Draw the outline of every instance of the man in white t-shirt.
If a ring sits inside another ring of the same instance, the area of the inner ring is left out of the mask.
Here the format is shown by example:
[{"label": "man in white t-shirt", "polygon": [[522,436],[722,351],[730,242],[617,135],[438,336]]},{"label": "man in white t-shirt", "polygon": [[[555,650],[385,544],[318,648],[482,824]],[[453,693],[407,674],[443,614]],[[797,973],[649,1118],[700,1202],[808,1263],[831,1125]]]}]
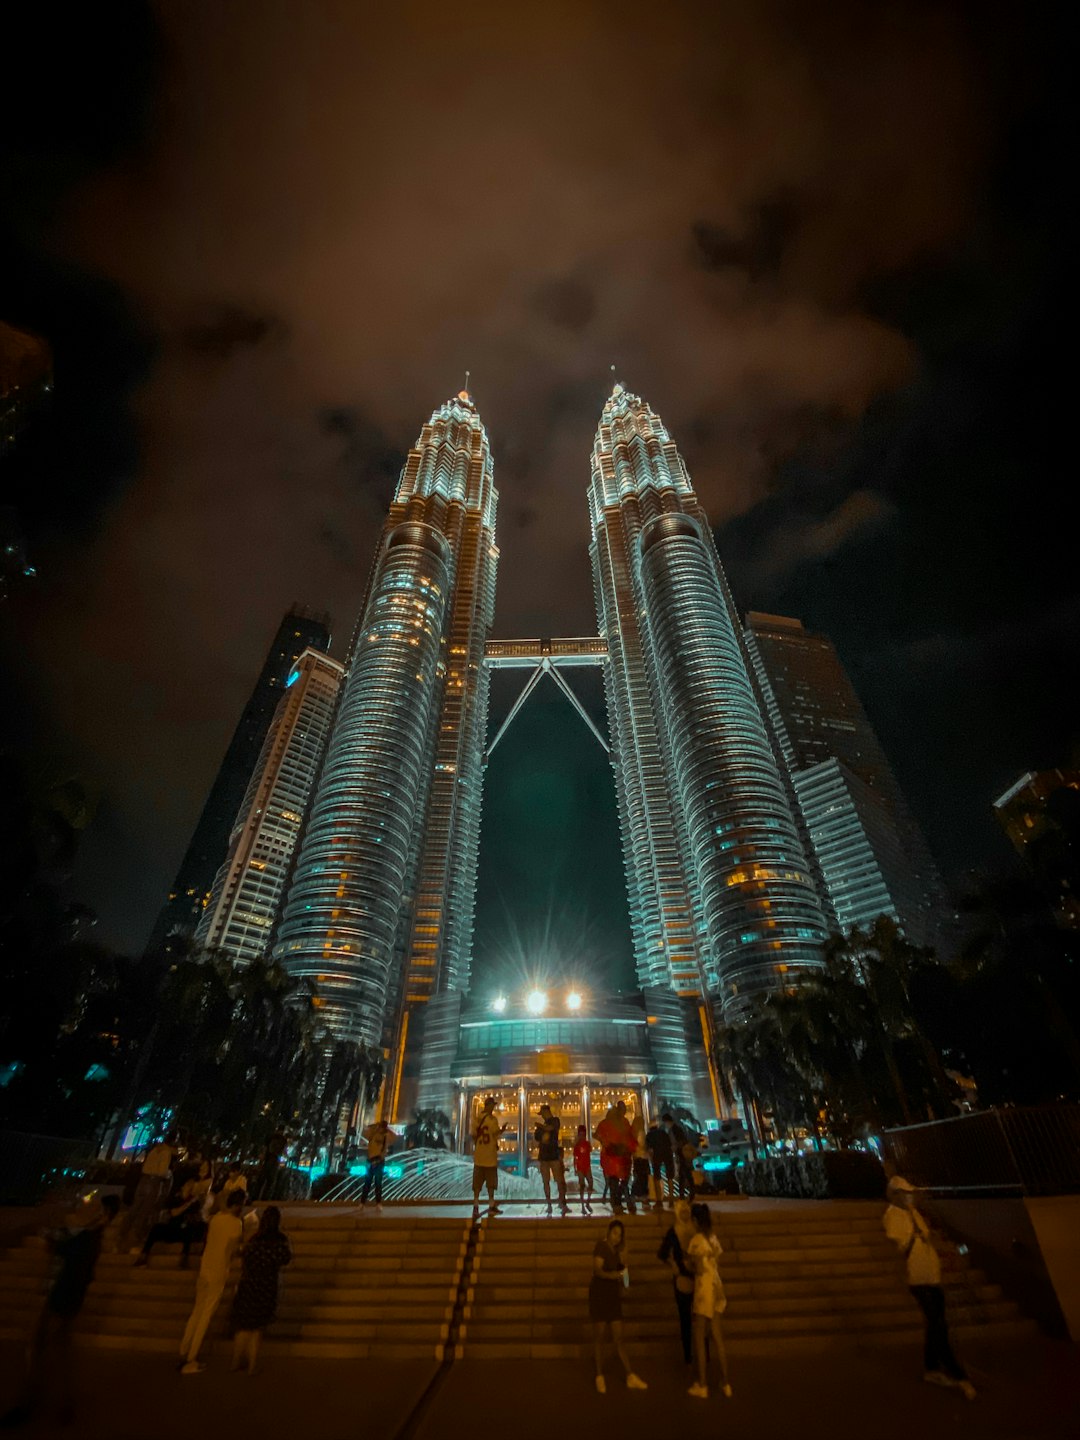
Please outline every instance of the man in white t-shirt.
[{"label": "man in white t-shirt", "polygon": [[946,1319],[944,1290],[941,1283],[941,1264],[928,1224],[917,1208],[917,1188],[903,1177],[895,1176],[888,1182],[887,1197],[890,1203],[883,1217],[885,1235],[896,1244],[904,1256],[908,1286],[925,1317],[924,1379],[929,1383],[960,1388],[968,1399],[974,1399],[976,1393],[952,1350]]},{"label": "man in white t-shirt", "polygon": [[209,1224],[197,1279],[195,1304],[187,1323],[180,1347],[181,1375],[200,1374],[207,1366],[197,1358],[206,1332],[224,1292],[232,1260],[242,1240],[243,1224],[241,1213],[247,1197],[242,1190],[234,1189],[229,1195],[224,1210],[212,1216]]},{"label": "man in white t-shirt", "polygon": [[374,1186],[376,1210],[381,1212],[383,1179],[386,1158],[389,1147],[401,1137],[397,1132],[393,1131],[387,1120],[381,1118],[362,1132],[367,1144],[367,1171],[361,1195],[360,1203],[361,1209],[366,1205],[370,1189]]},{"label": "man in white t-shirt", "polygon": [[474,1144],[473,1195],[473,1215],[475,1219],[479,1214],[479,1197],[482,1188],[486,1185],[489,1199],[489,1215],[495,1215],[499,1212],[495,1200],[498,1177],[498,1157],[499,1137],[503,1129],[495,1113],[495,1099],[489,1096],[485,1101],[472,1136]]}]

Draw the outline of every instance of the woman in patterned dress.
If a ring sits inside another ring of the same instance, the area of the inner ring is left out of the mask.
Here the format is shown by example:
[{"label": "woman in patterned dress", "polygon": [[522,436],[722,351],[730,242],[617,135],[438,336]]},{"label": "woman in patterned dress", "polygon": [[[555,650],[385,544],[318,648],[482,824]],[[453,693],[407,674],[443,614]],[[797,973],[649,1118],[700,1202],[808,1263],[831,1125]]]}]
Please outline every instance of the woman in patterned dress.
[{"label": "woman in patterned dress", "polygon": [[291,1249],[287,1236],[280,1229],[281,1214],[278,1207],[270,1204],[261,1214],[258,1231],[244,1247],[241,1259],[242,1269],[232,1308],[231,1321],[235,1336],[232,1369],[242,1369],[246,1358],[249,1375],[255,1372],[257,1355],[263,1332],[277,1314],[279,1271],[292,1260]]}]

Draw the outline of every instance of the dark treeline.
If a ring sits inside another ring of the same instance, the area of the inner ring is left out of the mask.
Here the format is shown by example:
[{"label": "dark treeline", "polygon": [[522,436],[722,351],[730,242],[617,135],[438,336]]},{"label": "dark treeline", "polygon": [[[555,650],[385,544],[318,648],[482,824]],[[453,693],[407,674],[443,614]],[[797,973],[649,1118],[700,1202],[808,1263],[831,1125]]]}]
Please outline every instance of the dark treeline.
[{"label": "dark treeline", "polygon": [[261,1155],[272,1136],[288,1135],[299,1158],[347,1149],[357,1138],[348,1118],[370,1109],[382,1085],[383,1057],[359,1045],[332,1041],[321,1025],[311,989],[293,982],[279,965],[265,961],[238,968],[226,954],[187,949],[164,959],[122,956],[93,941],[91,913],[62,898],[80,833],[93,809],[78,778],[56,767],[31,767],[0,756],[4,789],[11,801],[0,829],[0,965],[3,1005],[0,1015],[0,1127],[95,1140],[110,1149],[120,1128],[142,1111],[169,1117],[169,1124],[202,1152],[246,1158]]}]

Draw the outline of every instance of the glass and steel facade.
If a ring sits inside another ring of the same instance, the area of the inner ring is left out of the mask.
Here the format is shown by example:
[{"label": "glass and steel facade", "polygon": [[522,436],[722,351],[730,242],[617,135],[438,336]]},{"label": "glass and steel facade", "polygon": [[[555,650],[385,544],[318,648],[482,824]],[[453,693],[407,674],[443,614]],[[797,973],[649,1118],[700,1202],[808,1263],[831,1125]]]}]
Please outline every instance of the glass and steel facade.
[{"label": "glass and steel facade", "polygon": [[838,928],[846,933],[854,924],[866,929],[882,913],[896,920],[911,941],[949,953],[954,922],[944,886],[921,830],[909,808],[879,740],[833,644],[826,636],[809,632],[797,618],[750,612],[746,617],[744,637],[763,697],[774,740],[790,775],[815,854],[823,888]]},{"label": "glass and steel facade", "polygon": [[790,986],[802,972],[820,967],[824,919],[749,668],[730,593],[708,525],[679,452],[660,420],[643,400],[616,386],[603,411],[593,451],[590,489],[591,549],[599,627],[610,656],[606,673],[612,753],[624,848],[635,956],[640,984],[713,997],[724,1015],[734,1015],[754,994]]},{"label": "glass and steel facade", "polygon": [[493,615],[497,550],[493,539],[497,498],[488,439],[470,396],[464,391],[435,411],[406,460],[381,539],[362,615],[353,640],[348,674],[274,950],[292,974],[312,979],[321,1011],[333,1036],[399,1050],[416,1012],[441,990],[468,987],[480,811],[480,787],[487,714],[487,682],[482,652]]},{"label": "glass and steel facade", "polygon": [[225,863],[220,868],[195,938],[207,946],[224,949],[241,963],[247,963],[267,953],[304,819],[327,742],[345,667],[318,650],[308,648],[298,657],[289,675],[233,830]]}]

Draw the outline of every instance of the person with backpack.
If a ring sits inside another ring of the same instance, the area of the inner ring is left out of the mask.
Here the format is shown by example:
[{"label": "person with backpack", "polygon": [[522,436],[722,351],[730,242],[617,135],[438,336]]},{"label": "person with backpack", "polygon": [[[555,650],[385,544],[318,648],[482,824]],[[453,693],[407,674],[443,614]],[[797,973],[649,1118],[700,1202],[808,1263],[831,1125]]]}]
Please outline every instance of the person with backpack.
[{"label": "person with backpack", "polygon": [[908,1287],[924,1315],[925,1327],[924,1352],[924,1380],[930,1384],[959,1388],[967,1400],[973,1400],[977,1393],[953,1351],[947,1325],[945,1295],[941,1282],[941,1264],[928,1224],[917,1207],[918,1189],[902,1176],[892,1176],[887,1185],[888,1206],[883,1217],[883,1226],[887,1237],[895,1243],[904,1257]]}]

